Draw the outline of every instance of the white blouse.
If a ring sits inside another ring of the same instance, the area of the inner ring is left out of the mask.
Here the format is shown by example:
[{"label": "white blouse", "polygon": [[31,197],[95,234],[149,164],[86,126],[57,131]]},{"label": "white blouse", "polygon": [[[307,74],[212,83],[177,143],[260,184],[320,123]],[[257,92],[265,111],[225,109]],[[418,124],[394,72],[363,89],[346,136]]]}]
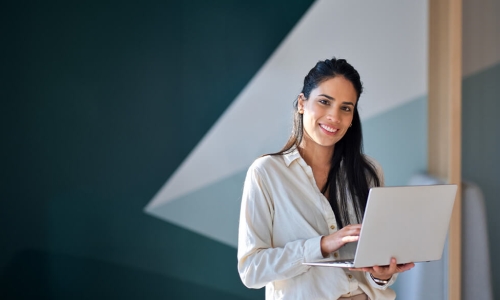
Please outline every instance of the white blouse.
[{"label": "white blouse", "polygon": [[[380,286],[371,279],[368,273],[333,267],[312,267],[301,263],[324,260],[320,247],[321,237],[337,232],[337,223],[332,209],[327,199],[318,189],[311,169],[302,158],[296,148],[293,152],[283,155],[266,156],[255,160],[248,170],[244,185],[239,225],[238,252],[238,270],[243,283],[250,288],[261,288],[266,286],[266,299],[332,299],[366,293],[370,299],[395,299],[395,292],[387,287],[395,281],[396,273],[387,285]],[[348,259],[354,257],[356,243],[349,243],[325,259]],[[383,175],[380,167],[375,161],[371,160],[376,170],[383,185]],[[350,214],[352,217],[353,211],[351,204]]]}]

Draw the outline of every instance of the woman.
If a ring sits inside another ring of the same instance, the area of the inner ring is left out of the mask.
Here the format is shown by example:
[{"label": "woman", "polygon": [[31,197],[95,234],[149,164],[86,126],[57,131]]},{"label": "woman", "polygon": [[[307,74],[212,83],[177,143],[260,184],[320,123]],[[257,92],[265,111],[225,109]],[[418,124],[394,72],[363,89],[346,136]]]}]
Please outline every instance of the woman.
[{"label": "woman", "polygon": [[344,59],[333,59],[318,62],[305,78],[303,88],[295,102],[294,128],[291,137],[280,152],[261,157],[252,164],[248,171],[244,186],[240,218],[238,252],[238,269],[243,283],[249,288],[260,288],[266,285],[266,299],[395,299],[395,292],[388,288],[395,280],[397,273],[411,269],[415,264],[398,265],[393,258],[389,266],[347,270],[340,268],[311,267],[301,264],[327,258],[336,259],[353,258],[368,194],[370,187],[383,185],[383,175],[379,165],[362,154],[362,130],[357,108],[362,86],[358,72]]}]

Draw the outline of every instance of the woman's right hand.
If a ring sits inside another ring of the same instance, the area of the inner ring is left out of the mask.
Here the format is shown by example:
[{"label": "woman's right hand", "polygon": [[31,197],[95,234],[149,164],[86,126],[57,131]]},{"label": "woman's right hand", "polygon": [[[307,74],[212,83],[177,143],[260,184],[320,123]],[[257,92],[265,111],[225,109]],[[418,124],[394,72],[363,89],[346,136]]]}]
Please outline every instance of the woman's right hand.
[{"label": "woman's right hand", "polygon": [[327,236],[323,236],[321,240],[321,250],[323,257],[327,257],[330,253],[338,250],[347,243],[354,242],[358,241],[361,228],[361,224],[354,225],[348,225],[344,227],[340,230],[334,233]]}]

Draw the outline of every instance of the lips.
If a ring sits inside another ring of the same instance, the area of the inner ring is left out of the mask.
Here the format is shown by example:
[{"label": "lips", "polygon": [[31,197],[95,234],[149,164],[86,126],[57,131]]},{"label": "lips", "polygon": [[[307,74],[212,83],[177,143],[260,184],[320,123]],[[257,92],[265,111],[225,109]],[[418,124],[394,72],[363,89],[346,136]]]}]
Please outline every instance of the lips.
[{"label": "lips", "polygon": [[337,132],[338,130],[338,128],[334,128],[324,124],[320,124],[320,127],[323,129],[327,132],[333,134]]}]

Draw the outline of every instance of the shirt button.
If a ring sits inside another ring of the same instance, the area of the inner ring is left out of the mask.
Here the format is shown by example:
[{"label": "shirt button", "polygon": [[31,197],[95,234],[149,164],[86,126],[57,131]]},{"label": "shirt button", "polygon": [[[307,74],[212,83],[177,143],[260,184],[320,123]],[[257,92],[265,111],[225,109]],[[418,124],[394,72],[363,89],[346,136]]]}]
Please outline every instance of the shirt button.
[{"label": "shirt button", "polygon": [[337,257],[339,256],[337,252],[335,252],[334,255],[335,258],[339,258]]},{"label": "shirt button", "polygon": [[350,274],[348,275],[349,279],[352,279],[352,275]]},{"label": "shirt button", "polygon": [[335,229],[335,225],[331,225],[330,227],[333,231]]}]

